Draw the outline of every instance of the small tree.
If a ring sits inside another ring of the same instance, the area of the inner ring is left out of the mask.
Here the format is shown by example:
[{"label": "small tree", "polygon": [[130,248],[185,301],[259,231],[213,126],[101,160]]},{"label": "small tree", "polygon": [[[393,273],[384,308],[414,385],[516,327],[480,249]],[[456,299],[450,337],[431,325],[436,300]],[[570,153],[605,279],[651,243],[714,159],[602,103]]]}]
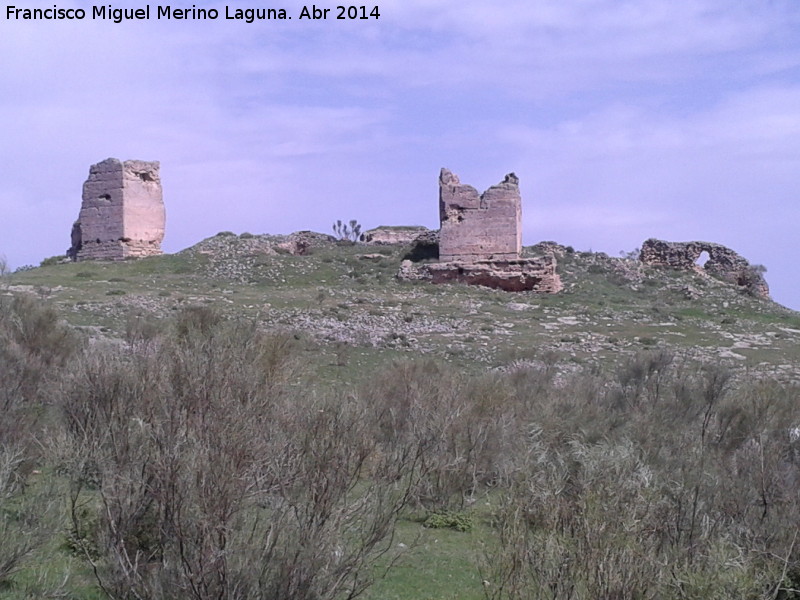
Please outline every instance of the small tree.
[{"label": "small tree", "polygon": [[4,285],[8,278],[10,271],[8,265],[7,259],[4,255],[0,255],[0,286]]},{"label": "small tree", "polygon": [[340,240],[346,240],[354,242],[363,241],[363,235],[361,232],[361,226],[354,218],[347,223],[343,223],[341,220],[337,220],[333,225],[333,230]]}]

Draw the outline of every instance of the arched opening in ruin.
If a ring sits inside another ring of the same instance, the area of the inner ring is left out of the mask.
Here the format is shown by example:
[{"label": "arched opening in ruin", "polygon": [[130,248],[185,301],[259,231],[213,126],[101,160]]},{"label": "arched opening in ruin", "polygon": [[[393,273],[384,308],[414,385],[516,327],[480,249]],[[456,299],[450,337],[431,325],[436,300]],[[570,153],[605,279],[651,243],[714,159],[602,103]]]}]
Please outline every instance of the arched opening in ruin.
[{"label": "arched opening in ruin", "polygon": [[702,251],[695,263],[697,266],[704,267],[706,263],[709,259],[710,257],[708,252],[706,251]]}]

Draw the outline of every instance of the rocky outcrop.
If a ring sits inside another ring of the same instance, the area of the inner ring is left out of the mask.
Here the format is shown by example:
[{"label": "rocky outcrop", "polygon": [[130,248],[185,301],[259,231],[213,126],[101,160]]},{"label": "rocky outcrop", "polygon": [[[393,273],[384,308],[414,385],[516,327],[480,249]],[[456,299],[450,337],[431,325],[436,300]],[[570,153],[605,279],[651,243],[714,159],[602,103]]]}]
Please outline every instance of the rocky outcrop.
[{"label": "rocky outcrop", "polygon": [[333,245],[337,242],[335,237],[326,234],[305,230],[291,233],[287,236],[286,241],[277,244],[277,248],[293,255],[297,255],[301,256],[311,254],[315,248]]},{"label": "rocky outcrop", "polygon": [[[700,269],[709,274],[740,287],[752,295],[761,298],[769,298],[769,288],[759,268],[752,265],[743,257],[731,249],[719,244],[700,241],[682,242],[669,242],[652,238],[643,243],[640,254],[641,262],[648,265],[684,270],[696,270]],[[697,263],[703,252],[708,253],[708,259],[702,267]]]},{"label": "rocky outcrop", "polygon": [[423,226],[381,226],[364,232],[364,243],[371,245],[384,245],[409,244],[422,234],[431,231]]},{"label": "rocky outcrop", "polygon": [[160,163],[132,160],[123,162],[117,159],[109,158],[90,167],[90,174],[83,187],[82,203],[78,221],[72,225],[71,246],[67,253],[73,260],[120,260],[133,257],[142,257],[161,254],[161,245],[165,229],[165,213],[159,171]]},{"label": "rocky outcrop", "polygon": [[511,260],[519,258],[521,247],[521,201],[518,184],[519,180],[514,173],[507,174],[503,181],[480,194],[474,187],[462,184],[457,176],[445,168],[440,171],[439,184],[440,236],[439,244],[441,260],[445,262],[457,261],[463,262],[498,259]]},{"label": "rocky outcrop", "polygon": [[403,261],[398,275],[399,279],[412,281],[423,280],[437,284],[454,282],[475,285],[516,292],[529,291],[540,293],[557,293],[563,288],[560,278],[556,271],[556,260],[552,254],[540,257],[523,259],[415,264],[409,260]]}]

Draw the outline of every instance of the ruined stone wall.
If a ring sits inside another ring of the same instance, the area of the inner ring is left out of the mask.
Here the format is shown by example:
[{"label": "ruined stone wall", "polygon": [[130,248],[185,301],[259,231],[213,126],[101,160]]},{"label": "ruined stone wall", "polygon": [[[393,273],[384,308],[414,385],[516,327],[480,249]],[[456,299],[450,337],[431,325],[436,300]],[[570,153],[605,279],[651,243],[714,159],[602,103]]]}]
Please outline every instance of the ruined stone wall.
[{"label": "ruined stone wall", "polygon": [[526,259],[518,259],[466,262],[455,268],[449,263],[440,263],[427,265],[433,283],[459,282],[515,292],[528,291],[539,293],[557,293],[563,289],[562,281],[556,271],[557,263],[554,255]]},{"label": "ruined stone wall", "polygon": [[89,176],[83,187],[82,204],[78,221],[73,225],[72,245],[68,253],[75,260],[117,260],[161,254],[160,244],[164,237],[165,213],[159,171],[160,163],[134,160],[122,162],[117,159],[110,158],[91,166]]},{"label": "ruined stone wall", "polygon": [[512,173],[507,175],[501,183],[491,187],[481,195],[474,187],[461,184],[457,176],[446,169],[442,169],[439,180],[440,234],[440,260],[466,262],[497,259],[513,260],[518,258],[521,248],[521,201],[517,177]]},{"label": "ruined stone wall", "polygon": [[[442,168],[439,179],[439,201],[441,228],[437,237],[435,232],[425,232],[415,239],[396,276],[402,280],[422,280],[438,284],[457,282],[517,292],[558,293],[563,287],[557,268],[556,254],[551,247],[544,248],[544,256],[521,259],[521,200],[517,177],[512,173],[507,175],[501,183],[491,187],[481,195],[471,186],[461,184],[457,176]],[[414,263],[434,256],[434,251],[438,251],[439,263]]]},{"label": "ruined stone wall", "polygon": [[383,245],[406,244],[412,243],[415,240],[422,234],[431,231],[423,226],[409,226],[405,227],[385,226],[380,226],[364,232],[364,243],[371,245]]},{"label": "ruined stone wall", "polygon": [[769,288],[760,271],[752,267],[746,259],[731,249],[719,244],[700,241],[682,242],[670,242],[650,238],[643,243],[640,254],[640,259],[644,264],[686,270],[701,269],[697,262],[703,252],[708,252],[708,259],[702,268],[706,272],[732,284],[745,288],[748,292],[757,297],[769,298]]}]

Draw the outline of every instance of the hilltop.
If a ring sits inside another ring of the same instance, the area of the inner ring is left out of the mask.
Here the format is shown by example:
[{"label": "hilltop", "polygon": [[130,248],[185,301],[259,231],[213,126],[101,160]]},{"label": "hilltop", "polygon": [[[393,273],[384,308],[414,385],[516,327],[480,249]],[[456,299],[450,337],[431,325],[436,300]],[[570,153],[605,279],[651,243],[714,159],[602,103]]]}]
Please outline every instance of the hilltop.
[{"label": "hilltop", "polygon": [[693,360],[725,364],[751,373],[796,382],[800,379],[800,315],[767,299],[756,298],[700,270],[684,271],[643,265],[635,255],[625,258],[549,244],[523,248],[523,258],[554,251],[564,290],[554,295],[503,291],[459,284],[435,285],[424,282],[402,282],[395,278],[409,245],[369,245],[333,241],[322,233],[305,237],[220,233],[180,252],[130,261],[53,264],[12,274],[9,289],[33,291],[52,300],[67,321],[94,336],[123,338],[133,327],[145,328],[189,305],[213,307],[229,317],[255,320],[264,329],[280,329],[320,344],[323,365],[347,363],[353,367],[396,356],[432,355],[471,369],[505,369],[527,363],[553,362],[566,371],[601,368],[648,349],[666,349]]}]

